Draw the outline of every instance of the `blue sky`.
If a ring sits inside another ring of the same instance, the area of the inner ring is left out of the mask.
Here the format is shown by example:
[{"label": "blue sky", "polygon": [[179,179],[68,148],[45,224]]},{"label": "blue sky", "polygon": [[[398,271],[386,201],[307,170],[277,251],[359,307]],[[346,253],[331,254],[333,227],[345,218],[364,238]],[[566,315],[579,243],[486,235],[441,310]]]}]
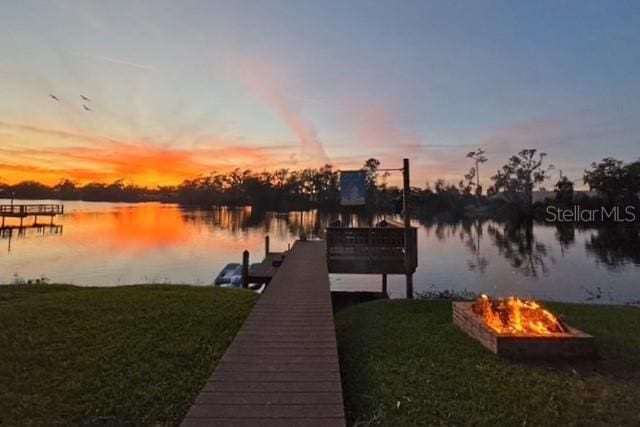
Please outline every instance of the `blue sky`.
[{"label": "blue sky", "polygon": [[[608,155],[630,161],[640,156],[640,2],[569,1],[398,1],[258,1],[104,2],[26,1],[3,4],[0,28],[0,178],[11,181],[31,176],[52,180],[64,173],[77,180],[125,178],[150,184],[172,182],[193,174],[233,168],[267,169],[318,166],[327,162],[343,168],[359,167],[367,157],[377,157],[388,167],[397,167],[402,157],[412,158],[414,184],[442,177],[456,182],[471,165],[464,156],[471,148],[484,147],[490,159],[484,178],[521,148],[537,148],[548,153],[548,160],[576,180],[587,165]],[[90,112],[83,109],[79,93],[90,97]],[[47,97],[50,92],[61,98],[59,103]]]}]

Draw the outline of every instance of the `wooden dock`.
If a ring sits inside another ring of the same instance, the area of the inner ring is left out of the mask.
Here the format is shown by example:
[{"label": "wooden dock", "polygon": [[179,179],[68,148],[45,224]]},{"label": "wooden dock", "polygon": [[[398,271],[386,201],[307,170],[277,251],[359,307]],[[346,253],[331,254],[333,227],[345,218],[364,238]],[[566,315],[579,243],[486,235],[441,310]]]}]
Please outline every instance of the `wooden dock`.
[{"label": "wooden dock", "polygon": [[268,284],[272,280],[287,254],[286,252],[280,253],[268,252],[265,256],[264,260],[260,263],[254,264],[249,267],[248,258],[244,268],[248,271],[243,276],[245,279],[242,286],[246,288],[250,284]]},{"label": "wooden dock", "polygon": [[34,224],[36,223],[39,216],[50,217],[51,222],[56,215],[60,215],[64,213],[64,205],[58,204],[1,204],[0,209],[1,226],[5,226],[5,218],[20,218],[20,224],[22,227],[24,218],[31,216],[34,216]]},{"label": "wooden dock", "polygon": [[341,382],[324,241],[298,241],[287,254],[271,281],[182,422],[183,426],[205,425],[316,426],[345,426]]}]

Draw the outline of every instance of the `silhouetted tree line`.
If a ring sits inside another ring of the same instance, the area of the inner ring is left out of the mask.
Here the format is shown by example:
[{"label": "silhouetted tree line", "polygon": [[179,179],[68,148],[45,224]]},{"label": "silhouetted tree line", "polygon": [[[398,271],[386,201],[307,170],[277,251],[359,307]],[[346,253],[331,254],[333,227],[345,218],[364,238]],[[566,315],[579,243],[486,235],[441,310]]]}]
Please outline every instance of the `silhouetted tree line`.
[{"label": "silhouetted tree line", "polygon": [[[534,212],[536,217],[542,217],[543,208],[551,206],[567,209],[576,208],[587,211],[591,210],[595,211],[603,208],[611,213],[614,208],[618,209],[620,217],[630,218],[629,213],[635,217],[635,223],[640,223],[640,160],[626,163],[612,158],[606,158],[599,162],[591,163],[591,169],[584,171],[583,181],[586,186],[596,193],[588,196],[583,193],[577,193],[572,182],[566,177],[562,177],[555,185],[554,192],[556,197],[538,204]],[[609,222],[614,219],[607,218],[603,221],[596,216],[597,222]]]},{"label": "silhouetted tree line", "polygon": [[57,184],[50,186],[34,181],[23,181],[14,185],[0,184],[0,198],[6,198],[31,199],[35,200],[42,199],[76,200],[95,201],[132,202],[151,200],[157,200],[160,194],[160,190],[152,190],[131,184],[125,184],[124,180],[118,180],[110,184],[100,183],[90,183],[83,185],[79,185],[68,179],[63,179]]},{"label": "silhouetted tree line", "polygon": [[636,222],[640,222],[640,159],[627,163],[607,157],[598,163],[591,163],[591,169],[584,171],[583,183],[596,193],[588,195],[574,190],[574,183],[564,176],[555,183],[553,197],[534,203],[533,194],[536,189],[542,189],[541,185],[549,180],[553,165],[544,165],[545,154],[533,149],[526,149],[511,157],[491,178],[492,184],[483,195],[478,174],[478,166],[487,160],[483,150],[479,149],[466,154],[475,164],[457,185],[449,184],[439,179],[432,188],[428,183],[425,188],[412,190],[412,206],[416,206],[420,213],[448,218],[470,217],[475,218],[534,218],[542,219],[546,208],[550,206],[567,209],[575,207],[586,210],[596,210],[604,207],[610,209],[616,207],[621,211],[636,212]]},{"label": "silhouetted tree line", "polygon": [[[484,150],[479,149],[466,154],[474,164],[457,186],[439,179],[432,186],[429,182],[423,187],[411,187],[409,204],[416,215],[453,217],[532,217],[543,207],[551,203],[560,206],[580,205],[586,208],[624,204],[639,206],[640,180],[640,160],[628,163],[609,158],[592,164],[590,170],[585,170],[584,181],[589,188],[597,191],[597,197],[588,198],[575,192],[573,183],[564,176],[555,185],[555,199],[533,204],[533,191],[549,179],[553,166],[544,164],[545,154],[532,149],[526,149],[513,156],[491,178],[492,184],[484,193],[480,183],[479,166],[487,161]],[[78,200],[126,202],[159,201],[201,206],[242,206],[247,205],[266,210],[293,210],[313,208],[330,209],[338,208],[340,202],[339,171],[328,164],[322,167],[297,170],[283,169],[259,172],[238,169],[225,173],[214,173],[187,180],[176,186],[141,187],[121,179],[109,184],[92,182],[81,186],[65,178],[52,187],[33,181],[26,181],[11,185],[0,183],[0,197],[9,198]],[[367,177],[367,209],[377,211],[400,212],[402,205],[402,191],[397,187],[387,185],[388,173],[380,171],[380,162],[372,157],[361,166]]]}]

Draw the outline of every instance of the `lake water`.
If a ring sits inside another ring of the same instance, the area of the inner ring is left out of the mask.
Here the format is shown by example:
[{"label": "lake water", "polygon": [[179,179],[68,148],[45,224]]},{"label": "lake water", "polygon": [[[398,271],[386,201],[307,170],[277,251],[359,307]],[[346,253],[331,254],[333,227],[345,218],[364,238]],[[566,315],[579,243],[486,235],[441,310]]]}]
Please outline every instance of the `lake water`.
[{"label": "lake water", "polygon": [[[247,249],[252,253],[252,262],[260,261],[264,252],[264,235],[270,235],[272,251],[281,251],[294,242],[301,229],[311,235],[318,235],[336,215],[314,211],[283,213],[253,211],[249,208],[221,208],[210,210],[195,210],[154,203],[132,204],[80,202],[64,202],[65,214],[54,218],[56,226],[4,231],[0,234],[0,283],[11,283],[16,277],[31,279],[46,276],[51,282],[84,285],[109,286],[139,283],[179,283],[209,285],[223,266],[230,262],[240,262],[242,250]],[[640,301],[640,235],[637,228],[558,228],[546,225],[523,226],[486,221],[448,223],[413,220],[418,229],[419,265],[414,278],[415,293],[433,293],[448,290],[460,292],[488,293],[493,296],[516,295],[560,301],[619,303]],[[380,290],[380,276],[331,275],[332,290]],[[404,297],[404,276],[389,276],[389,290],[392,297]],[[369,218],[349,218],[353,225],[367,225],[383,217],[374,216]],[[7,224],[19,224],[16,219],[8,219]]]}]

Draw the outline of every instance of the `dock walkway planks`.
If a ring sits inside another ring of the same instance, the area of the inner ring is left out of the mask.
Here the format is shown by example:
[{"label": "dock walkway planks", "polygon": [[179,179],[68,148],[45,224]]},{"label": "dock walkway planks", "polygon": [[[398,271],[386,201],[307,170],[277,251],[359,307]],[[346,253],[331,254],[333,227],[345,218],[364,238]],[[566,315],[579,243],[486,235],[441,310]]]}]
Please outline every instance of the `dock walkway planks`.
[{"label": "dock walkway planks", "polygon": [[340,374],[324,241],[297,241],[272,279],[270,284],[259,300],[182,422],[183,426],[207,425],[312,426],[345,426]]}]

